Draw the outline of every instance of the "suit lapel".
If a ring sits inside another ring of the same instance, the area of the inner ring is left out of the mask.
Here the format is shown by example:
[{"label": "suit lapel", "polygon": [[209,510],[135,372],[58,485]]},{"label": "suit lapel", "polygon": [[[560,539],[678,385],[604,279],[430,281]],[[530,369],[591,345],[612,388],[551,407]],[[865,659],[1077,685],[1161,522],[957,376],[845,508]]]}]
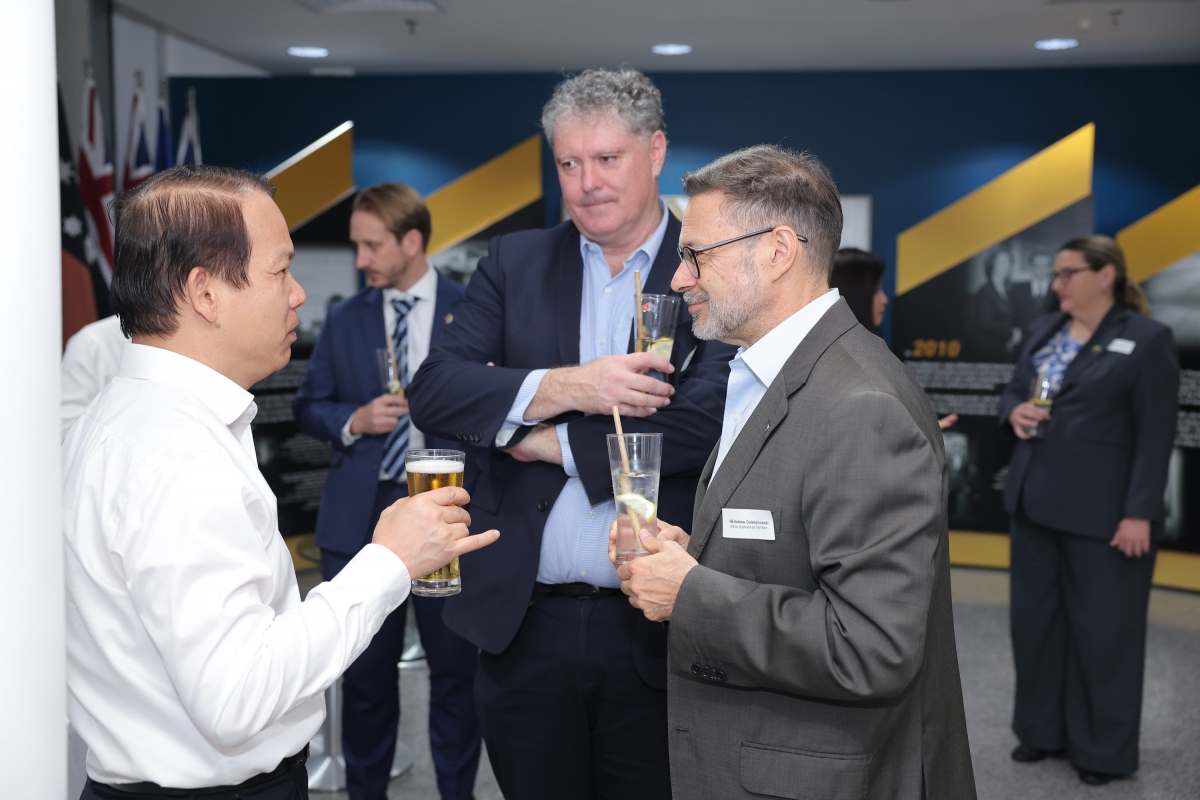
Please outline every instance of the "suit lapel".
[{"label": "suit lapel", "polygon": [[1079,376],[1086,373],[1092,366],[1099,362],[1106,348],[1116,336],[1132,311],[1121,304],[1116,304],[1105,316],[1088,342],[1083,346],[1064,372],[1063,379],[1059,392],[1060,395],[1079,380]]},{"label": "suit lapel", "polygon": [[383,296],[381,289],[373,288],[361,297],[362,306],[357,316],[360,328],[357,336],[353,341],[365,343],[366,347],[355,347],[353,357],[358,365],[357,371],[362,383],[362,392],[364,397],[373,398],[383,393],[383,384],[376,354],[377,349],[387,347],[387,333],[384,329]]},{"label": "suit lapel", "polygon": [[432,343],[438,341],[446,325],[446,318],[450,311],[450,293],[443,288],[443,281],[450,281],[439,273],[437,279],[435,298],[435,306],[430,339],[432,350]]},{"label": "suit lapel", "polygon": [[557,286],[555,307],[560,365],[574,365],[579,363],[580,313],[582,300],[583,263],[580,248],[580,235],[573,224],[565,227],[560,246],[557,273]]},{"label": "suit lapel", "polygon": [[818,359],[839,338],[858,324],[844,299],[839,299],[822,317],[793,352],[739,433],[714,476],[711,471],[715,461],[715,452],[705,470],[709,477],[704,495],[694,514],[692,535],[688,549],[693,557],[699,558],[724,508],[737,488],[748,473],[766,442],[788,414],[790,397],[804,387]]}]

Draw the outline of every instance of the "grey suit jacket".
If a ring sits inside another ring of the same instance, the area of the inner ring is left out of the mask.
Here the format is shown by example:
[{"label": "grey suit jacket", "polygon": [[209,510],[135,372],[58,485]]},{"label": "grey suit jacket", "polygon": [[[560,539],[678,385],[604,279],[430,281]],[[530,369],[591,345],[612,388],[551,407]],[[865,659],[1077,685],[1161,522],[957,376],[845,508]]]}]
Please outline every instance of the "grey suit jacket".
[{"label": "grey suit jacket", "polygon": [[[701,564],[689,572],[679,592],[669,629],[669,731],[673,796],[679,800],[779,797],[809,800],[942,798],[972,800],[975,795],[954,638],[947,549],[947,473],[941,435],[932,409],[910,372],[838,301],[798,346],[740,433],[714,477],[715,452],[700,480],[689,551]],[[725,537],[721,509],[769,509],[775,528],[774,541]]]}]

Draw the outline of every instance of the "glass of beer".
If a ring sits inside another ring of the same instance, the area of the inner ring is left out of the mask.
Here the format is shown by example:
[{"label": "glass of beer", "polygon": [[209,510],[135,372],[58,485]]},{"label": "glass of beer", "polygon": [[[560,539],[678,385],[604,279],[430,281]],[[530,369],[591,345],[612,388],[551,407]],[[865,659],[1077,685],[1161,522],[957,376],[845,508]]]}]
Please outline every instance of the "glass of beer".
[{"label": "glass of beer", "polygon": [[662,443],[662,433],[626,433],[622,434],[608,434],[607,440],[613,489],[617,507],[616,564],[623,564],[639,556],[649,554],[641,542],[639,532],[644,529],[657,534],[657,494],[660,482]]},{"label": "glass of beer", "polygon": [[[405,463],[409,496],[448,486],[463,487],[465,452],[457,450],[424,449],[406,451]],[[430,574],[414,578],[411,585],[411,593],[415,595],[440,597],[458,594],[461,590],[459,559],[455,558],[450,564]]]},{"label": "glass of beer", "polygon": [[[638,310],[642,323],[635,338],[635,352],[650,352],[661,356],[669,361],[673,350],[675,329],[679,311],[679,296],[665,294],[641,294],[641,305]],[[646,374],[661,380],[666,380],[666,374],[650,369]]]}]

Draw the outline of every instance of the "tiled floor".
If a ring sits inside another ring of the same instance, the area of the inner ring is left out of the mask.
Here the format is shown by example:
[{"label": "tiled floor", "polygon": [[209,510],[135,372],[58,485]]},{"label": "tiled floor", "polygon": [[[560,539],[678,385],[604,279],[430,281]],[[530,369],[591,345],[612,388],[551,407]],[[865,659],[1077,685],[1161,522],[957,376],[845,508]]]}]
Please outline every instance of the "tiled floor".
[{"label": "tiled floor", "polygon": [[[980,800],[1194,800],[1200,797],[1200,643],[1200,595],[1156,589],[1152,597],[1141,749],[1141,769],[1134,777],[1097,788],[1082,785],[1068,763],[1058,758],[1031,765],[1016,764],[1008,756],[1016,742],[1009,728],[1014,680],[1008,630],[1008,574],[985,570],[955,569],[953,573],[956,629],[972,755]],[[413,768],[390,784],[388,795],[394,800],[438,800],[425,730],[428,677],[423,665],[402,670],[401,688],[405,710],[399,736],[413,748],[416,758]],[[484,755],[476,788],[476,800],[498,800],[502,798]],[[314,800],[344,800],[345,793],[313,793]]]}]

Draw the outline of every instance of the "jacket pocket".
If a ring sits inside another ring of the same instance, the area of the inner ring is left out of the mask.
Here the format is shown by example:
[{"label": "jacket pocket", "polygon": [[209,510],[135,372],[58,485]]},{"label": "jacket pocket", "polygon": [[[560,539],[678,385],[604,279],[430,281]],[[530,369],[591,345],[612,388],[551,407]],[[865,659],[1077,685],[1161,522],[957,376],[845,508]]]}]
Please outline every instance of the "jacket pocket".
[{"label": "jacket pocket", "polygon": [[742,788],[752,793],[795,800],[839,800],[866,797],[870,756],[866,754],[839,754],[810,751],[746,742],[742,742],[740,753],[740,777]]}]

